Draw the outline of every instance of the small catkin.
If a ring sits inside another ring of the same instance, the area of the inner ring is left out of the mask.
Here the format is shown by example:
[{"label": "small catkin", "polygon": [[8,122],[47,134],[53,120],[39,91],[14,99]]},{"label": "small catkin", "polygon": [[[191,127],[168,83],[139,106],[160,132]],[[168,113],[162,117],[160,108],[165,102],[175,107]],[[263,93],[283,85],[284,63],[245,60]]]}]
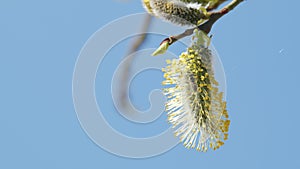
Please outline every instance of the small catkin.
[{"label": "small catkin", "polygon": [[154,15],[158,17],[176,24],[181,25],[186,25],[190,26],[197,25],[199,20],[200,20],[206,17],[205,16],[202,11],[194,6],[191,5],[177,0],[178,1],[172,0],[143,0],[144,7],[146,8],[149,13]]}]

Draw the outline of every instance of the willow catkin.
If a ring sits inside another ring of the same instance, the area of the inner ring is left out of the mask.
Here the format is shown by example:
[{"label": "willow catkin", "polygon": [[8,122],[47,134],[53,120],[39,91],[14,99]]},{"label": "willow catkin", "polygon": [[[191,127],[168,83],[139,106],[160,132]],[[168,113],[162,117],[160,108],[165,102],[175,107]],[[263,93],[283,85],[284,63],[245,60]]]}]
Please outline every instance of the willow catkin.
[{"label": "willow catkin", "polygon": [[200,8],[201,4],[198,4],[198,5],[186,3],[182,1],[178,0],[142,0],[145,8],[149,13],[155,16],[171,22],[180,25],[186,25],[190,26],[194,25],[198,25],[198,21],[202,19],[207,18],[206,17]]},{"label": "willow catkin", "polygon": [[228,119],[228,114],[226,108],[226,103],[223,97],[223,93],[218,90],[218,83],[215,79],[211,60],[213,56],[212,53],[203,42],[203,36],[207,36],[204,33],[196,31],[193,43],[179,58],[167,61],[168,65],[167,67],[163,69],[165,80],[162,85],[166,85],[164,92],[168,99],[166,105],[166,111],[168,115],[168,120],[176,130],[175,135],[180,137],[180,139],[187,148],[196,148],[197,150],[205,152],[210,148],[215,150],[224,144],[224,140],[227,140],[228,136],[228,131],[230,123]]}]

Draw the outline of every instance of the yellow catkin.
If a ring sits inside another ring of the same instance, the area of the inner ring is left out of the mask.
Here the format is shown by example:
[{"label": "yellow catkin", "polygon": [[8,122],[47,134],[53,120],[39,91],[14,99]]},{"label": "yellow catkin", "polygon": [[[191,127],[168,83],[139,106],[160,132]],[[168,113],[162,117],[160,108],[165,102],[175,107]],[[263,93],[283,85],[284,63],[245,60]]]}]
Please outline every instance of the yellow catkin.
[{"label": "yellow catkin", "polygon": [[178,136],[186,148],[195,148],[199,151],[206,152],[208,148],[215,150],[224,144],[224,140],[228,140],[228,133],[230,122],[225,102],[223,97],[223,93],[219,91],[217,82],[214,76],[214,73],[211,61],[212,57],[212,53],[206,45],[205,40],[206,36],[204,33],[196,31],[193,43],[187,50],[186,52],[182,53],[178,59],[174,59],[171,61],[167,61],[168,66],[163,69],[165,80],[163,83],[166,87],[164,92],[168,99],[166,103],[166,111],[168,115],[168,120],[176,130],[174,135]]}]

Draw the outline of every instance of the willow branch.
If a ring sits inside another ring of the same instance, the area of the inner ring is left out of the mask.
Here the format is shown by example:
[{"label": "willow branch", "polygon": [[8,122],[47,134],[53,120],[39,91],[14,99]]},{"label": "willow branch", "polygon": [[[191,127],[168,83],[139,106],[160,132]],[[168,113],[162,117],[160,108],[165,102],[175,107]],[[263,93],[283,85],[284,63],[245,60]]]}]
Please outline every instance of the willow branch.
[{"label": "willow branch", "polygon": [[184,32],[178,35],[170,36],[170,37],[163,40],[161,44],[164,43],[168,42],[169,45],[171,45],[175,42],[185,37],[192,35],[194,30],[197,29],[198,29],[206,33],[207,34],[210,32],[215,22],[220,19],[220,18],[226,14],[231,11],[242,2],[245,0],[232,0],[231,2],[219,11],[213,12],[208,12],[209,18],[206,22],[196,27],[189,29],[188,29]]}]

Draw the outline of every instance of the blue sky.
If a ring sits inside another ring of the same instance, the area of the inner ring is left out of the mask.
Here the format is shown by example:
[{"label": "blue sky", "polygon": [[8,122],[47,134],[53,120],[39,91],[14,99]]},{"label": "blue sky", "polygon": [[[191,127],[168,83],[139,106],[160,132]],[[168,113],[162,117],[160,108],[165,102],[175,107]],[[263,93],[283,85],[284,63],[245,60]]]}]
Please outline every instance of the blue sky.
[{"label": "blue sky", "polygon": [[[227,79],[227,92],[228,110],[232,121],[229,139],[223,147],[214,152],[202,153],[186,149],[180,144],[170,151],[159,156],[146,159],[129,159],[110,154],[92,142],[80,126],[74,108],[72,96],[72,80],[75,64],[81,49],[92,34],[111,21],[126,15],[144,12],[139,0],[134,0],[123,3],[119,1],[82,1],[78,0],[68,1],[39,1],[35,0],[21,1],[11,0],[0,2],[0,75],[1,79],[0,98],[0,134],[0,168],[92,168],[152,168],[161,167],[184,168],[188,167],[207,168],[252,168],[300,168],[299,155],[299,107],[300,84],[299,73],[299,34],[300,26],[297,15],[300,2],[295,0],[287,2],[266,0],[262,1],[249,0],[240,5],[237,9],[217,22],[212,31],[214,45],[222,59]],[[99,72],[96,81],[97,102],[103,106],[104,115],[114,128],[125,134],[140,137],[155,134],[168,127],[163,114],[155,123],[143,126],[127,122],[115,113],[109,114],[104,112],[115,112],[108,92],[110,84],[106,83],[112,76],[112,70],[127,50],[128,44],[124,41],[111,54],[120,55],[107,59],[113,64],[105,66],[107,73]],[[132,83],[131,90],[134,104],[141,109],[146,109],[150,106],[147,100],[150,89],[159,88],[162,79],[160,71],[147,71],[138,75]],[[143,48],[157,47],[161,37],[152,37]],[[138,23],[132,27],[139,27]]]}]

